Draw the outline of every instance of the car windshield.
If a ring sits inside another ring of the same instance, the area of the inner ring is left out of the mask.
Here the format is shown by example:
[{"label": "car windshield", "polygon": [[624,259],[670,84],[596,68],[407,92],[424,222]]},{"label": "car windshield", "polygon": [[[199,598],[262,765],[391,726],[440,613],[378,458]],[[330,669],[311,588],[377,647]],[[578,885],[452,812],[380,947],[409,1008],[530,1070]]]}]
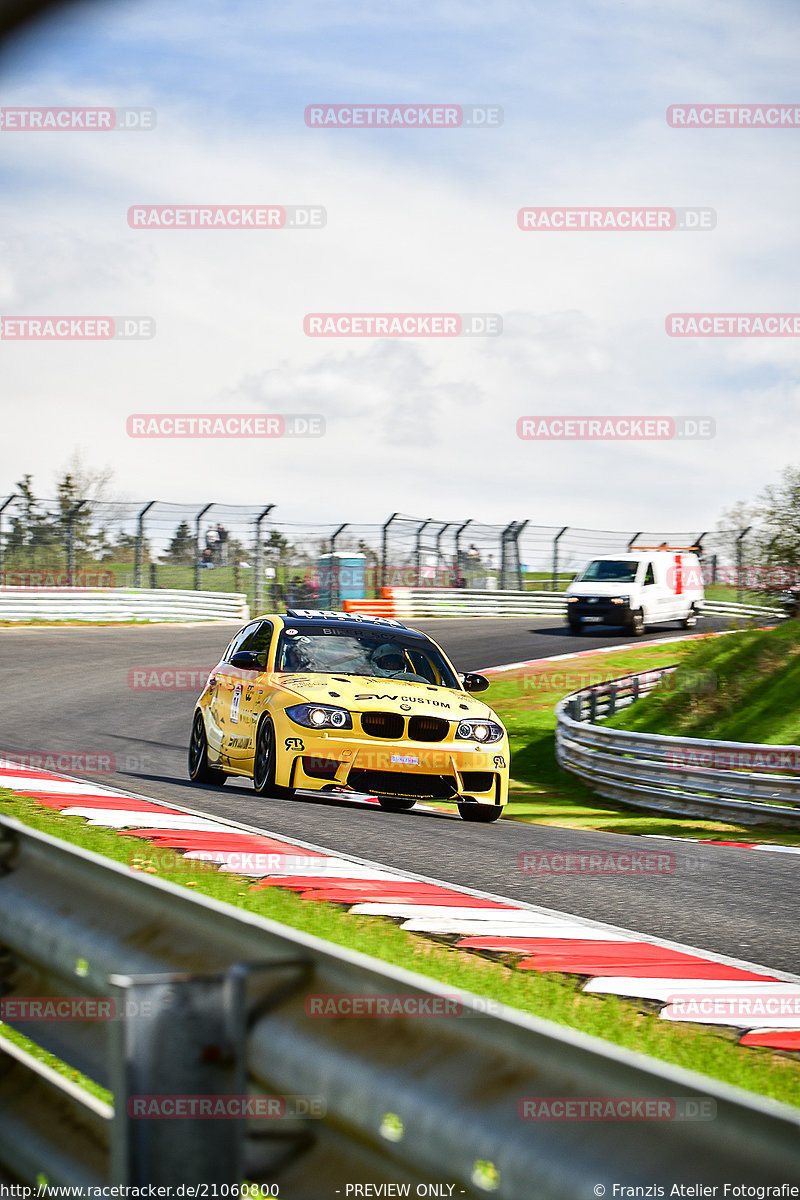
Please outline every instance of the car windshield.
[{"label": "car windshield", "polygon": [[634,582],[639,564],[638,560],[615,560],[599,559],[591,562],[578,578],[577,582],[594,582],[625,583]]},{"label": "car windshield", "polygon": [[459,689],[459,684],[452,670],[438,649],[429,642],[405,637],[393,630],[356,630],[322,626],[297,628],[289,626],[281,634],[276,657],[276,670],[281,672],[338,674],[397,679]]}]

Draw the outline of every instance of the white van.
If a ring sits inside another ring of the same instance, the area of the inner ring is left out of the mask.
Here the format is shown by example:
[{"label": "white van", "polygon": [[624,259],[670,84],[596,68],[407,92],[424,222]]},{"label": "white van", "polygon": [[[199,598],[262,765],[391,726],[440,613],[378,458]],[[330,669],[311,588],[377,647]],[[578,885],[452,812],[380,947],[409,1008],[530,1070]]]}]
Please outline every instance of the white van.
[{"label": "white van", "polygon": [[634,547],[629,550],[593,559],[573,581],[566,591],[568,625],[571,632],[577,634],[590,625],[606,625],[617,626],[634,635],[641,635],[646,627],[670,621],[680,621],[685,628],[694,627],[705,603],[701,564],[692,549]]}]

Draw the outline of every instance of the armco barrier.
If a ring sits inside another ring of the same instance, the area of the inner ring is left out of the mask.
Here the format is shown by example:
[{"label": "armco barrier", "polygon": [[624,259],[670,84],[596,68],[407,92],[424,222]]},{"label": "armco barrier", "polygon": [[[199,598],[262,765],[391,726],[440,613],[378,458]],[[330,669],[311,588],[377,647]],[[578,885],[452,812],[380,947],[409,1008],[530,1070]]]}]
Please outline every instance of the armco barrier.
[{"label": "armco barrier", "polygon": [[605,682],[565,697],[557,704],[556,753],[560,766],[574,774],[603,797],[650,810],[756,825],[800,826],[800,746],[767,745],[630,732],[601,726],[594,722],[626,706],[657,686],[662,676],[676,668],[670,667]]},{"label": "armco barrier", "polygon": [[0,592],[0,622],[59,621],[111,622],[216,621],[246,621],[250,617],[245,594],[153,589],[77,588],[21,588],[1,587]]},{"label": "armco barrier", "polygon": [[[554,617],[566,622],[565,593],[548,591],[492,590],[446,588],[383,588],[381,600],[344,600],[343,605],[347,611],[406,619],[442,616],[478,616],[501,617],[528,616]],[[703,614],[716,617],[728,617],[740,620],[770,620],[784,617],[785,613],[775,607],[712,601],[704,601]]]},{"label": "armco barrier", "polygon": [[[401,1182],[411,1195],[497,1196],[497,1200],[585,1200],[603,1179],[628,1187],[683,1181],[699,1184],[779,1185],[800,1175],[800,1115],[797,1110],[474,996],[151,877],[0,816],[0,943],[3,947],[4,1004],[32,996],[111,1001],[111,1020],[7,1022],[112,1091],[113,1109],[10,1043],[0,1038],[0,1165],[26,1183],[144,1187],[204,1185],[194,1196],[230,1196],[244,1179],[272,1184],[293,1200],[335,1200],[336,1195],[399,1194]],[[334,995],[409,998],[412,1004],[444,997],[458,1000],[458,1011],[432,1017],[316,1020],[308,1016],[309,997]],[[522,1103],[613,1100],[662,1103],[657,1119],[532,1119]],[[165,1101],[226,1102],[246,1094],[264,1104],[271,1119],[173,1119]],[[149,1100],[166,1118],[147,1118]]]}]

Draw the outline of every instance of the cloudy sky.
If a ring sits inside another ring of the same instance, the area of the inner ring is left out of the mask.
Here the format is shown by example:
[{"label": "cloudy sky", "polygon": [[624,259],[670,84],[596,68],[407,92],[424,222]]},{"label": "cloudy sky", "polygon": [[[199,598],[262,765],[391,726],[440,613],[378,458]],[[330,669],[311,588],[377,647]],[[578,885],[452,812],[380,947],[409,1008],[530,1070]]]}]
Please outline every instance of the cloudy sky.
[{"label": "cloudy sky", "polygon": [[[121,0],[73,8],[14,42],[0,69],[0,104],[156,108],[158,125],[151,132],[1,132],[0,311],[4,315],[147,315],[155,321],[156,337],[128,342],[0,341],[4,430],[0,493],[29,471],[43,495],[76,448],[92,468],[113,467],[113,491],[120,497],[278,505],[281,521],[375,521],[396,510],[423,516],[611,528],[707,528],[735,501],[752,497],[798,454],[797,338],[669,338],[664,323],[669,312],[791,312],[799,309],[798,128],[679,130],[665,122],[671,103],[796,102],[800,22],[796,5],[768,0],[526,2],[307,0],[281,6],[266,0]],[[327,433],[316,440],[141,440],[127,436],[126,418],[139,413],[320,413]],[[310,312],[488,312],[502,315],[503,335],[491,338],[309,338],[302,329]],[[718,220],[711,232],[520,232],[520,207],[545,206],[711,206]],[[710,416],[717,424],[713,441],[519,441],[520,415]],[[505,116],[500,127],[441,129],[313,129],[303,122],[307,104],[388,103],[499,104]],[[126,211],[134,204],[323,205],[328,224],[315,230],[130,229]]]}]

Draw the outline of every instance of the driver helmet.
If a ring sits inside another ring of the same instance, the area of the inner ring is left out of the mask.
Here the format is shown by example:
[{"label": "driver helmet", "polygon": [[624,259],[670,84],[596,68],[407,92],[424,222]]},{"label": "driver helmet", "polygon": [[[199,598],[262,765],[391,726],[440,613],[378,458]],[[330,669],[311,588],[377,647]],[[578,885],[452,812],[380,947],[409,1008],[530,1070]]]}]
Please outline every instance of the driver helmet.
[{"label": "driver helmet", "polygon": [[404,671],[406,664],[402,648],[394,644],[384,643],[377,647],[372,653],[372,661],[375,667],[383,671],[391,673]]}]

